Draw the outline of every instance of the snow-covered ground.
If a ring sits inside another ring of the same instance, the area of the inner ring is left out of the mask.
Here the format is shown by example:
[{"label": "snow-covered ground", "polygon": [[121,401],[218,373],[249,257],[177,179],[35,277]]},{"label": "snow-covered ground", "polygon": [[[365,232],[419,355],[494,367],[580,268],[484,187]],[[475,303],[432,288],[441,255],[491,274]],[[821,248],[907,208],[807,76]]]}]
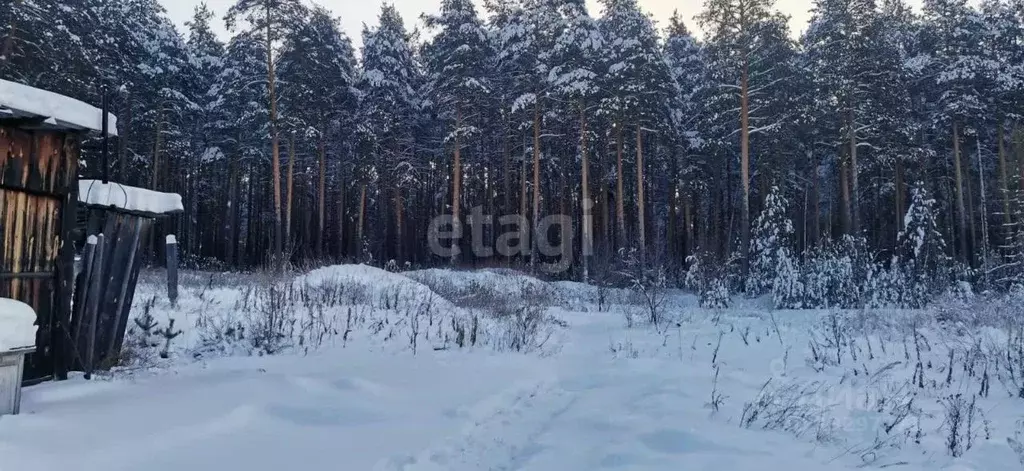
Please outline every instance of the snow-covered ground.
[{"label": "snow-covered ground", "polygon": [[[75,470],[305,469],[478,471],[483,470],[825,470],[854,468],[924,470],[1019,470],[1022,466],[1008,439],[1019,439],[1024,400],[1010,397],[1018,378],[996,378],[1015,355],[1007,352],[1000,370],[997,347],[1017,341],[990,326],[960,322],[943,329],[924,312],[877,312],[767,311],[753,306],[728,310],[699,310],[692,295],[666,292],[661,326],[645,325],[645,305],[627,291],[604,291],[573,283],[549,283],[503,271],[457,272],[439,270],[394,274],[360,265],[321,269],[275,286],[255,276],[187,274],[177,308],[159,295],[160,279],[144,279],[133,314],[158,321],[149,341],[135,331],[134,366],[90,382],[80,379],[26,388],[21,415],[0,417],[0,471]],[[173,317],[182,334],[173,338],[165,359],[158,358],[166,343],[158,332]],[[951,410],[959,408],[958,435],[951,435]],[[950,456],[950,436],[956,436],[961,457]],[[986,386],[988,397],[972,398]]]}]

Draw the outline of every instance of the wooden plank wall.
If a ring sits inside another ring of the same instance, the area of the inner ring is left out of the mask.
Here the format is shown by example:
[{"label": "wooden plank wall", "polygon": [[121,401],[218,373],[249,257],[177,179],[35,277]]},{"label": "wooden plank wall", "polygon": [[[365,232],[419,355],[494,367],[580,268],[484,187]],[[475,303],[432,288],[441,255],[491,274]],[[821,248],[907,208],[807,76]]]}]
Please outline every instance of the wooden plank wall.
[{"label": "wooden plank wall", "polygon": [[[138,278],[143,262],[143,248],[154,223],[152,219],[135,215],[100,209],[89,209],[88,235],[104,234],[104,239],[101,249],[93,257],[94,262],[91,267],[82,267],[83,275],[79,277],[75,291],[75,308],[71,323],[72,340],[77,356],[72,364],[77,368],[86,371],[106,369],[116,365],[120,356]],[[98,300],[88,299],[92,292],[99,293],[98,308],[94,318],[86,307]],[[89,358],[93,359],[94,365],[85,364]]]},{"label": "wooden plank wall", "polygon": [[65,369],[53,361],[62,356],[66,322],[70,307],[70,294],[61,295],[63,283],[60,278],[68,271],[62,265],[73,262],[73,246],[64,234],[71,235],[66,211],[73,212],[77,197],[77,171],[79,151],[79,136],[52,131],[34,131],[0,125],[0,296],[21,300],[35,308],[38,317],[37,352],[26,359],[26,379],[44,378],[56,374],[63,377]]}]

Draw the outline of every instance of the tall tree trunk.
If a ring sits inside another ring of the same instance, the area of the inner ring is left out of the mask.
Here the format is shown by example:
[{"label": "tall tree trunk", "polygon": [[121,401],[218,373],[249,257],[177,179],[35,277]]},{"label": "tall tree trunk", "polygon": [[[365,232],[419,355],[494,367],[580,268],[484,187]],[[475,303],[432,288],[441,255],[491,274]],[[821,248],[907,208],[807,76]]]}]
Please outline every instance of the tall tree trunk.
[{"label": "tall tree trunk", "polygon": [[507,122],[503,128],[503,147],[502,170],[502,180],[503,202],[502,209],[505,214],[512,214],[514,210],[512,203],[512,181],[511,176],[512,168],[511,145],[511,138]]},{"label": "tall tree trunk", "polygon": [[[453,229],[457,234],[461,226],[461,215],[460,213],[461,207],[462,175],[461,154],[461,140],[462,114],[461,103],[457,105],[456,128],[456,134],[454,142],[454,151],[452,172],[453,172],[452,216]],[[458,263],[458,250],[453,250],[458,247],[460,239],[453,239],[453,248],[450,262],[453,266]]]},{"label": "tall tree trunk", "polygon": [[639,122],[636,127],[636,151],[637,197],[638,237],[638,246],[641,266],[646,266],[646,238],[645,197],[644,162],[643,155],[643,145],[642,128]]},{"label": "tall tree trunk", "polygon": [[812,213],[810,217],[811,227],[811,234],[809,246],[817,246],[821,239],[821,204],[820,189],[819,162],[816,157],[812,157],[809,174],[812,181],[811,199]]},{"label": "tall tree trunk", "polygon": [[597,202],[599,209],[601,225],[600,224],[601,246],[599,253],[608,254],[611,250],[611,232],[614,224],[612,221],[610,203],[608,198],[609,188],[609,184],[606,173],[607,169],[606,164],[606,160],[608,149],[607,141],[602,141],[603,145],[598,147],[603,150],[597,154],[598,182],[598,193]]},{"label": "tall tree trunk", "polygon": [[322,136],[318,148],[318,159],[317,212],[318,216],[317,221],[316,252],[316,256],[321,262],[324,258],[325,220],[326,216],[325,210],[326,206],[326,143]]},{"label": "tall tree trunk", "polygon": [[968,263],[969,258],[968,249],[967,219],[964,192],[963,178],[961,164],[960,136],[959,125],[954,122],[952,130],[953,134],[953,159],[955,178],[955,192],[958,227],[958,245],[960,249],[959,258],[961,262]]},{"label": "tall tree trunk", "polygon": [[342,259],[349,253],[346,247],[348,242],[345,236],[347,213],[346,209],[347,207],[347,184],[343,169],[339,165],[338,185],[339,183],[338,200],[338,221],[336,247],[338,261]]},{"label": "tall tree trunk", "polygon": [[367,245],[365,239],[364,226],[365,228],[366,203],[367,183],[362,183],[360,187],[360,195],[357,228],[357,237],[356,242],[358,246],[356,250],[357,257],[362,261],[367,254]]},{"label": "tall tree trunk", "polygon": [[[156,120],[154,126],[155,133],[154,139],[152,163],[151,188],[155,191],[159,191],[161,182],[159,172],[160,166],[160,159],[163,145],[162,141],[163,133],[162,127],[163,123],[163,108],[162,103],[157,105]],[[155,224],[149,232],[150,241],[149,242],[153,254],[154,260],[159,260],[159,254],[162,253],[159,241],[158,230],[161,224]]]},{"label": "tall tree trunk", "polygon": [[235,258],[237,241],[237,229],[238,221],[235,216],[237,209],[239,196],[238,181],[238,161],[237,157],[232,157],[229,162],[228,179],[228,198],[225,216],[227,222],[224,235],[224,240],[226,256],[226,263],[229,268],[235,268],[237,263]]},{"label": "tall tree trunk", "polygon": [[582,238],[581,244],[582,260],[582,278],[584,282],[589,282],[589,260],[592,249],[592,210],[594,205],[590,198],[589,181],[589,153],[588,128],[585,102],[580,100],[580,129],[581,181]]},{"label": "tall tree trunk", "polygon": [[847,159],[841,157],[839,167],[840,174],[839,177],[839,182],[841,202],[840,221],[842,234],[846,235],[851,233],[851,229],[850,196],[849,168]]},{"label": "tall tree trunk", "polygon": [[682,256],[682,260],[685,264],[686,260],[694,251],[696,237],[694,232],[695,228],[693,222],[693,209],[696,205],[697,201],[694,194],[690,193],[684,197],[682,204],[683,212],[683,231],[685,235]]},{"label": "tall tree trunk", "polygon": [[743,280],[747,278],[750,263],[749,256],[751,231],[750,224],[750,116],[749,98],[749,53],[744,53],[741,78],[741,104],[740,115],[741,127],[740,131],[741,137],[741,174],[743,193],[741,221],[741,244],[742,270]]},{"label": "tall tree trunk", "polygon": [[967,210],[966,215],[968,223],[969,250],[968,262],[971,267],[975,266],[976,258],[976,253],[978,249],[978,234],[976,218],[977,207],[974,199],[973,178],[971,174],[972,162],[970,155],[970,150],[968,149],[966,155],[966,162],[963,162],[966,208]]},{"label": "tall tree trunk", "polygon": [[294,194],[294,165],[296,156],[295,149],[295,139],[294,132],[289,135],[288,152],[288,163],[286,179],[286,194],[285,227],[284,231],[285,237],[285,247],[289,254],[292,252],[294,243],[292,239],[292,221]]},{"label": "tall tree trunk", "polygon": [[623,151],[624,146],[623,137],[623,123],[617,123],[616,126],[617,133],[616,137],[617,169],[616,196],[616,217],[617,235],[616,248],[624,247],[626,240],[625,208],[624,201],[624,184]]},{"label": "tall tree trunk", "polygon": [[541,154],[540,143],[540,135],[541,119],[539,99],[535,103],[534,111],[533,128],[533,201],[531,253],[530,263],[531,269],[535,268],[536,260],[539,256],[537,252],[540,236],[539,230],[541,199],[540,182],[540,158]]},{"label": "tall tree trunk", "polygon": [[[1019,123],[1015,125],[1014,137],[1014,145],[1016,154],[1018,173],[1018,191],[1024,194],[1024,127]],[[1024,204],[1024,201],[1018,201],[1018,204]],[[1023,223],[1024,221],[1018,221]]]},{"label": "tall tree trunk", "polygon": [[[519,209],[520,219],[520,237],[528,241],[531,236],[528,219],[529,214],[528,173],[528,156],[526,152],[527,146],[526,136],[523,134],[523,154],[521,159],[520,172],[520,205]],[[521,258],[528,254],[519,254]],[[521,263],[525,263],[525,259],[521,259]]]},{"label": "tall tree trunk", "polygon": [[125,174],[125,167],[127,160],[127,152],[131,145],[131,140],[132,136],[129,130],[132,128],[133,116],[132,96],[131,92],[126,91],[123,95],[123,104],[122,113],[119,117],[119,135],[117,141],[117,170],[116,177],[122,181],[126,181]]},{"label": "tall tree trunk", "polygon": [[162,139],[163,133],[162,129],[163,119],[163,110],[162,106],[158,105],[154,127],[154,138],[153,153],[151,169],[151,186],[153,190],[160,190],[160,185],[159,174],[160,158],[162,147]]},{"label": "tall tree trunk", "polygon": [[1012,226],[1013,222],[1011,207],[1011,197],[1009,181],[1009,173],[1010,173],[1005,143],[1005,132],[1003,123],[1001,121],[998,126],[997,138],[998,140],[998,152],[1000,179],[1000,189],[1002,197],[1003,207],[1003,213],[1002,222],[1004,231],[1008,229]]},{"label": "tall tree trunk", "polygon": [[904,183],[903,166],[901,160],[897,158],[894,163],[895,182],[894,187],[895,222],[897,236],[904,228],[905,204],[903,199],[904,193]]},{"label": "tall tree trunk", "polygon": [[250,266],[257,258],[253,251],[258,243],[257,238],[258,232],[256,229],[261,218],[253,216],[257,208],[263,208],[261,204],[263,200],[257,192],[256,187],[262,183],[256,176],[254,170],[254,166],[251,162],[247,167],[246,176],[246,184],[247,202],[246,207],[248,215],[246,219],[246,237],[244,240],[244,250],[240,251],[240,259],[241,265]]},{"label": "tall tree trunk", "polygon": [[273,50],[271,19],[271,3],[267,2],[266,13],[267,28],[266,32],[267,66],[267,78],[269,98],[269,119],[271,138],[271,142],[274,213],[274,267],[276,272],[281,273],[284,267],[283,252],[282,213],[279,139],[277,125],[277,110],[276,77]]},{"label": "tall tree trunk", "polygon": [[[668,216],[666,240],[668,244],[668,259],[675,264],[683,260],[679,256],[685,252],[685,248],[687,241],[684,233],[680,229],[680,224],[679,220],[680,212],[680,207],[683,201],[680,196],[681,184],[679,172],[678,146],[672,146],[670,155],[668,195]],[[680,262],[679,266],[683,266]]]},{"label": "tall tree trunk", "polygon": [[396,183],[393,190],[395,218],[395,254],[396,262],[402,264],[405,260],[403,250],[403,213],[404,211],[401,190]]},{"label": "tall tree trunk", "polygon": [[[977,149],[977,163],[979,175],[979,194],[980,204],[979,208],[982,242],[982,267],[984,268],[989,256],[989,240],[988,223],[986,186],[984,168],[984,164],[982,158],[982,149],[980,136],[980,132],[976,141]],[[986,270],[985,274],[986,284],[987,284],[988,275]]]},{"label": "tall tree trunk", "polygon": [[858,140],[855,116],[854,112],[851,107],[849,114],[849,147],[851,191],[850,200],[852,232],[857,236],[861,236],[861,220],[859,199],[860,199],[859,175],[858,156]]}]

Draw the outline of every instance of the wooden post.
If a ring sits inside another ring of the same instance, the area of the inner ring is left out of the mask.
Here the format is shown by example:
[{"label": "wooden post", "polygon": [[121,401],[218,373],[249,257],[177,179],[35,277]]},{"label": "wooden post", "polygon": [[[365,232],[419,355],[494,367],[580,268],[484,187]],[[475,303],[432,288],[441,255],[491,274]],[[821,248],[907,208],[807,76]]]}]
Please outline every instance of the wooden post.
[{"label": "wooden post", "polygon": [[[78,195],[77,185],[69,185],[68,193],[64,198],[63,205],[61,209],[60,238],[57,260],[57,274],[55,286],[57,291],[55,301],[53,335],[52,335],[54,375],[57,380],[66,380],[72,364],[72,358],[71,354],[74,350],[74,340],[71,336],[73,297],[75,285],[75,248],[71,238],[75,227]],[[69,155],[67,143],[64,143],[65,154]]]},{"label": "wooden post", "polygon": [[175,235],[168,235],[166,238],[166,253],[167,281],[168,297],[173,307],[176,306],[178,295],[178,247]]},{"label": "wooden post", "polygon": [[71,336],[69,349],[73,356],[70,360],[68,365],[84,368],[85,362],[80,347],[80,339],[82,334],[83,320],[90,302],[88,295],[90,290],[90,282],[94,265],[94,258],[97,251],[98,237],[89,235],[84,251],[81,268],[82,272],[76,281],[75,292],[80,293],[75,301],[72,316]]},{"label": "wooden post", "polygon": [[104,250],[104,235],[100,234],[96,239],[93,261],[93,267],[90,271],[91,275],[89,288],[87,313],[85,319],[88,319],[87,342],[87,350],[85,356],[85,379],[90,379],[94,370],[95,350],[95,344],[97,332],[98,317],[98,311],[100,302],[102,281],[104,276],[103,266]]},{"label": "wooden post", "polygon": [[[142,229],[142,219],[135,218],[130,234],[132,241],[129,247],[128,259],[123,269],[124,277],[118,295],[113,324],[109,326],[110,338],[106,351],[106,359],[111,362],[120,351],[124,332],[120,330],[122,323],[126,323],[127,311],[130,307],[129,292],[134,293],[135,286],[131,284],[132,274],[135,270],[136,258],[139,248]],[[116,249],[111,251],[113,257]]]}]

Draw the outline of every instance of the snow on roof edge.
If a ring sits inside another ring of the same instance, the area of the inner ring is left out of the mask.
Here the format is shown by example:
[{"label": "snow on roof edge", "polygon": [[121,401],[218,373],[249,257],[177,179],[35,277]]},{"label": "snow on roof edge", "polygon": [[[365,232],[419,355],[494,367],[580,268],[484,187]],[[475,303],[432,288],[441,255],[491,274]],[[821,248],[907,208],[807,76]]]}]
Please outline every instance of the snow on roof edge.
[{"label": "snow on roof edge", "polygon": [[[102,113],[100,109],[78,100],[62,95],[15,82],[0,79],[0,109],[6,109],[17,115],[23,115],[44,118],[49,125],[65,128],[84,129],[98,133],[102,133]],[[108,111],[108,132],[110,136],[117,136],[117,117]]]},{"label": "snow on roof edge", "polygon": [[128,186],[113,182],[104,183],[99,180],[79,180],[79,188],[78,201],[83,204],[104,207],[113,207],[127,211],[154,214],[166,214],[184,211],[181,195],[174,193],[164,193],[146,189]]}]

